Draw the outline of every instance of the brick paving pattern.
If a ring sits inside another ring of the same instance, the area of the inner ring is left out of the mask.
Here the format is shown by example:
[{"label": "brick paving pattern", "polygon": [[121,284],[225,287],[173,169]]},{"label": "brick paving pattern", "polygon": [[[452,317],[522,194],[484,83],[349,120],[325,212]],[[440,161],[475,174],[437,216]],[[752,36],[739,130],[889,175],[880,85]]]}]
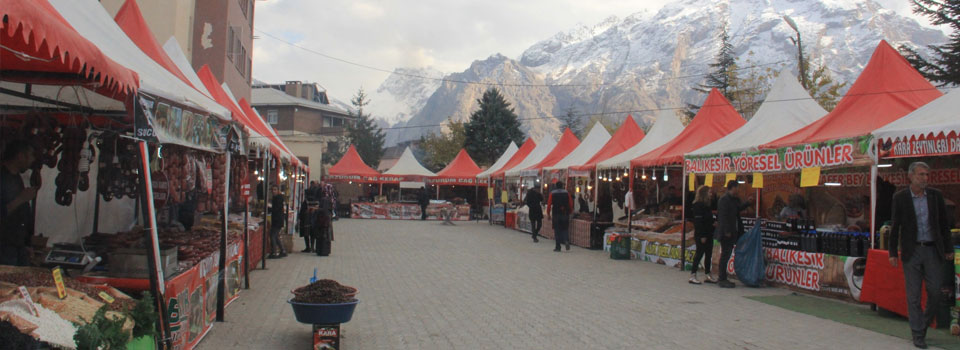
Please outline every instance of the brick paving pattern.
[{"label": "brick paving pattern", "polygon": [[[743,296],[789,294],[787,290],[774,288],[752,289],[739,286],[731,291],[711,285],[688,285],[686,272],[647,262],[610,260],[605,253],[574,247],[571,251],[553,252],[553,241],[532,242],[529,235],[480,222],[458,222],[456,227],[435,222],[343,219],[335,223],[336,240],[330,257],[295,252],[285,259],[267,261],[268,270],[251,271],[251,289],[242,291],[239,299],[227,307],[225,323],[216,323],[198,349],[309,349],[312,343],[311,326],[297,323],[287,302],[291,289],[306,283],[316,267],[320,278],[330,278],[358,288],[360,303],[351,322],[343,324],[342,349],[828,349],[906,349],[912,345],[901,339],[751,301]],[[302,250],[302,241],[297,241],[296,251]]]}]

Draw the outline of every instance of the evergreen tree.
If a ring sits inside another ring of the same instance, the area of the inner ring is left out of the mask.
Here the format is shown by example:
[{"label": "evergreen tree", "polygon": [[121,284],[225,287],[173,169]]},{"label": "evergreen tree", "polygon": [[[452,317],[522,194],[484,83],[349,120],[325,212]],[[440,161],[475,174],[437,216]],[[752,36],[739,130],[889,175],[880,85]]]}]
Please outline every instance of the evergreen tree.
[{"label": "evergreen tree", "polygon": [[949,36],[949,41],[942,45],[928,45],[934,56],[929,61],[911,48],[901,44],[899,48],[909,62],[928,80],[940,86],[955,85],[960,85],[960,0],[911,0],[914,14],[922,15],[929,18],[934,25],[947,25],[952,28],[952,32]]},{"label": "evergreen tree", "polygon": [[[817,102],[828,112],[833,110],[842,97],[840,90],[847,85],[845,83],[835,82],[827,69],[825,65],[821,64],[811,71],[809,61],[806,61],[807,67],[805,71],[808,73],[807,82],[807,86],[803,86]],[[801,78],[801,83],[804,81]]]},{"label": "evergreen tree", "polygon": [[425,153],[424,165],[430,170],[436,172],[441,170],[453,160],[464,146],[466,139],[466,122],[460,121],[453,121],[451,117],[447,119],[447,128],[449,132],[436,134],[434,133],[421,137],[420,142],[420,147]]},{"label": "evergreen tree", "polygon": [[357,151],[366,164],[376,168],[380,160],[384,153],[384,143],[385,135],[370,115],[364,113],[364,107],[371,102],[361,87],[358,92],[351,100],[351,104],[356,107],[356,112],[351,111],[349,115],[357,117],[356,123],[347,125],[347,140],[356,147]]},{"label": "evergreen tree", "polygon": [[582,138],[584,135],[584,128],[582,124],[582,121],[576,108],[571,106],[566,109],[566,113],[558,118],[561,121],[560,132],[562,134],[566,128],[570,128],[571,130],[578,138]]},{"label": "evergreen tree", "polygon": [[342,157],[345,153],[350,143],[347,136],[341,136],[336,138],[336,140],[328,142],[327,146],[322,155],[322,164],[331,166],[339,162]]},{"label": "evergreen tree", "polygon": [[[716,62],[710,64],[711,71],[706,77],[706,81],[693,88],[695,90],[704,93],[708,93],[715,88],[729,100],[733,102],[734,98],[732,92],[737,80],[737,63],[734,54],[734,49],[730,41],[727,23],[722,24],[720,34],[718,38],[720,42],[720,49],[717,55]],[[684,113],[691,120],[700,108],[700,105],[692,104],[687,103],[687,108]]]},{"label": "evergreen tree", "polygon": [[482,166],[492,164],[512,142],[519,144],[523,141],[525,135],[520,129],[521,124],[514,110],[496,88],[489,88],[478,101],[479,109],[471,114],[470,120],[466,125],[466,134],[465,147],[468,153],[472,155],[477,163]]}]

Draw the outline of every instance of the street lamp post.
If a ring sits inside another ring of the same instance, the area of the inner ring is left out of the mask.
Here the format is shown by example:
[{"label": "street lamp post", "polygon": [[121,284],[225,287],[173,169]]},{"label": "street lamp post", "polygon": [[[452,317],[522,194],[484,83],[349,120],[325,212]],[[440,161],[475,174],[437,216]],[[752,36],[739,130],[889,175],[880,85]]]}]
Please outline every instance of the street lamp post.
[{"label": "street lamp post", "polygon": [[808,88],[807,82],[807,78],[805,72],[805,66],[803,56],[802,44],[800,32],[798,27],[796,23],[788,15],[783,15],[784,20],[796,33],[796,39],[790,38],[798,46],[798,58],[799,56],[798,68],[801,79],[801,82],[804,88]]}]

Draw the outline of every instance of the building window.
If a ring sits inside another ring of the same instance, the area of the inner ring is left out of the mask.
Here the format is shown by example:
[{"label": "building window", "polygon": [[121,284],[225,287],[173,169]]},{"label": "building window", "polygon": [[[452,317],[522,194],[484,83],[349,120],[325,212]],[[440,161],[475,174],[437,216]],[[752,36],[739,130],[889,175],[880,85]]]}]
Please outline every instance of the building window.
[{"label": "building window", "polygon": [[248,8],[249,0],[239,0],[239,5],[245,17],[247,17],[249,12],[248,13]]},{"label": "building window", "polygon": [[342,127],[343,125],[343,120],[342,118],[325,116],[323,120],[323,126],[326,127]]},{"label": "building window", "polygon": [[228,27],[227,36],[227,57],[232,63],[234,60],[235,42],[238,42],[234,29],[234,27]]},{"label": "building window", "polygon": [[268,110],[267,113],[267,117],[268,123],[273,124],[277,124],[278,122],[278,111],[276,110]]}]

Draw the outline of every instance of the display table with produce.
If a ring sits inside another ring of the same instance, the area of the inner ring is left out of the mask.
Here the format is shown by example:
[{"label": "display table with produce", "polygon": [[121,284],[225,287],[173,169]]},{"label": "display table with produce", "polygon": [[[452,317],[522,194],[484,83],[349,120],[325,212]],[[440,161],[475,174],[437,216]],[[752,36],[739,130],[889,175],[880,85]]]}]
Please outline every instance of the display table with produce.
[{"label": "display table with produce", "polygon": [[[421,209],[419,205],[415,203],[381,203],[357,202],[351,204],[351,218],[374,219],[407,220],[421,220]],[[435,203],[432,201],[427,208],[427,220],[442,220],[444,211],[447,210],[454,210],[455,214],[451,217],[453,221],[470,221],[470,206],[465,204],[457,205],[448,202],[440,203]]]},{"label": "display table with produce", "polygon": [[[4,332],[4,339],[15,338],[25,346],[19,348],[35,348],[27,344],[39,344],[39,348],[53,347],[66,349],[107,347],[120,348],[146,337],[151,344],[156,331],[157,314],[153,311],[154,303],[148,292],[139,301],[110,286],[88,284],[66,276],[63,270],[55,271],[43,268],[0,266],[0,332]],[[17,348],[12,344],[7,343],[0,346],[4,348]],[[24,337],[5,333],[20,332]]]},{"label": "display table with produce", "polygon": [[[199,220],[189,232],[172,229],[162,229],[158,234],[162,251],[161,260],[165,275],[164,299],[175,349],[192,349],[211,328],[216,312],[220,230],[218,219],[206,217]],[[93,284],[109,285],[128,292],[148,291],[150,286],[146,271],[144,252],[123,247],[136,247],[143,234],[138,230],[114,234],[97,234],[89,236],[85,239],[86,244],[106,258],[104,268],[97,269],[77,277],[78,281]],[[242,226],[231,220],[227,249],[225,276],[225,305],[237,299],[243,283],[243,257]]]}]

